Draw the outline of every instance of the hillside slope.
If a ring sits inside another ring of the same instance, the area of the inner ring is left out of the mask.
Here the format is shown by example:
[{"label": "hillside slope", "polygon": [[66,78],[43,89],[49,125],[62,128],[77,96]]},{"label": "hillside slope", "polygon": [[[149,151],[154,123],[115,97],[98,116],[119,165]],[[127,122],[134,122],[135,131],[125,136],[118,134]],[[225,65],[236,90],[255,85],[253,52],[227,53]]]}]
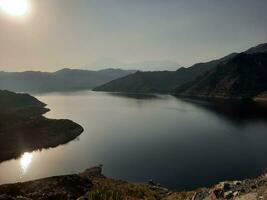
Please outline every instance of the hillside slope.
[{"label": "hillside slope", "polygon": [[184,96],[197,97],[208,97],[231,98],[253,98],[264,94],[267,90],[267,52],[263,53],[259,53],[251,54],[242,53],[237,55],[228,61],[223,62],[217,65],[217,67],[211,70],[202,76],[191,82],[177,88],[175,91],[176,94]]}]

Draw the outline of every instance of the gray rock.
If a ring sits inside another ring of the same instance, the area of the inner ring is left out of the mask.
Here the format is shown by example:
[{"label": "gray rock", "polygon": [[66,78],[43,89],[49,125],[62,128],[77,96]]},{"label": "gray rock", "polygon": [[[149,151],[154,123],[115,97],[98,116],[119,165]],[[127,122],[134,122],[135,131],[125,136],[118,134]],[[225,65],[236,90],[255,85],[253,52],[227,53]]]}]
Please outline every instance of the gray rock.
[{"label": "gray rock", "polygon": [[4,194],[2,195],[0,195],[0,200],[16,200],[12,197]]},{"label": "gray rock", "polygon": [[230,199],[231,198],[234,196],[232,191],[228,191],[224,193],[224,198]]},{"label": "gray rock", "polygon": [[88,198],[83,196],[81,197],[80,197],[76,200],[88,200]]},{"label": "gray rock", "polygon": [[18,200],[32,200],[32,199],[21,196],[19,196],[15,199]]},{"label": "gray rock", "polygon": [[150,179],[148,182],[149,185],[153,185],[153,186],[157,185],[154,181],[153,179]]}]

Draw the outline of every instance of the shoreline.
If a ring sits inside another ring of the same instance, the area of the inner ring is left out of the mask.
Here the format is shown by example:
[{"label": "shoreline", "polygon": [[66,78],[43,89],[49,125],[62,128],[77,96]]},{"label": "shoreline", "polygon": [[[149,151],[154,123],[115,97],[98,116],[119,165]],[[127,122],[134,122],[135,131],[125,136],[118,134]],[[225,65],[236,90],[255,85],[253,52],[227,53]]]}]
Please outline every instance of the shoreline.
[{"label": "shoreline", "polygon": [[57,176],[21,183],[8,184],[0,185],[0,200],[47,200],[51,199],[82,200],[96,200],[100,199],[121,200],[127,199],[132,200],[138,199],[151,200],[212,200],[223,199],[250,200],[267,199],[267,173],[253,179],[249,179],[232,181],[224,181],[210,187],[204,187],[189,191],[176,191],[170,190],[160,185],[155,183],[151,180],[146,183],[133,183],[117,179],[109,178],[102,174],[102,166],[90,168],[81,173],[61,176]]}]

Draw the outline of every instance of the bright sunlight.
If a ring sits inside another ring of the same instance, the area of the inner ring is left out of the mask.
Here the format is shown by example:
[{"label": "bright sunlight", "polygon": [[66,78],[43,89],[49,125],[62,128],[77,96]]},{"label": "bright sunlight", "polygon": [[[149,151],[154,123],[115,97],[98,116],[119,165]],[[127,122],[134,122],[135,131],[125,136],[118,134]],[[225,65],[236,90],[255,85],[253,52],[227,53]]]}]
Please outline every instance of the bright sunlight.
[{"label": "bright sunlight", "polygon": [[26,173],[27,170],[30,164],[31,164],[32,158],[33,157],[31,153],[30,153],[27,152],[23,154],[20,160],[20,165],[23,172],[24,173]]},{"label": "bright sunlight", "polygon": [[1,10],[2,10],[6,13],[13,16],[21,16],[26,15],[29,9],[29,1],[27,0],[0,0],[0,6]]}]

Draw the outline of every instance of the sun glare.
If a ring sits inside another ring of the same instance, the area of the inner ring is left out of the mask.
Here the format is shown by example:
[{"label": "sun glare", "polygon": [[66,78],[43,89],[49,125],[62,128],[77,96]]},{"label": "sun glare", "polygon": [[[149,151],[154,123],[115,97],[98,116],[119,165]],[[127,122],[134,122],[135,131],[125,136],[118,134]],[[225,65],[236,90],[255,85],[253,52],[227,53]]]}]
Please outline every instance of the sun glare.
[{"label": "sun glare", "polygon": [[2,10],[6,13],[13,16],[22,16],[26,14],[28,12],[29,8],[29,4],[28,0],[0,0],[0,6],[1,10]]},{"label": "sun glare", "polygon": [[26,153],[23,154],[20,160],[20,165],[23,172],[24,173],[26,173],[29,166],[30,166],[32,160],[32,156],[33,157],[31,153],[26,152]]}]

